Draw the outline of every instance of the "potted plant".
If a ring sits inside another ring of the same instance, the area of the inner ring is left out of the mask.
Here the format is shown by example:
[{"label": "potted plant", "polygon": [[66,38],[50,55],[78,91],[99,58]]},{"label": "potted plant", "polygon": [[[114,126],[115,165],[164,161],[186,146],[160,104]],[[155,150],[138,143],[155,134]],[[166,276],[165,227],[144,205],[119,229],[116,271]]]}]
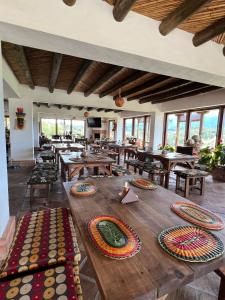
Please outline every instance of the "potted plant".
[{"label": "potted plant", "polygon": [[164,145],[166,146],[161,146],[160,145],[159,150],[162,150],[162,153],[166,154],[168,152],[175,152],[175,147],[172,146],[168,144]]},{"label": "potted plant", "polygon": [[221,144],[217,146],[213,152],[212,160],[211,165],[213,179],[225,182],[225,145]]}]

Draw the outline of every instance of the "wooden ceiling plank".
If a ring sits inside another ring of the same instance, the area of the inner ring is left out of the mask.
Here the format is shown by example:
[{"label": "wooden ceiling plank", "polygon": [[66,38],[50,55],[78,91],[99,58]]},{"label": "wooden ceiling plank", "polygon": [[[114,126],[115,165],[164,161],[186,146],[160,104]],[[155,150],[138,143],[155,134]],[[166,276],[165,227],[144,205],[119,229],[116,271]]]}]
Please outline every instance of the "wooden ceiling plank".
[{"label": "wooden ceiling plank", "polygon": [[137,0],[117,0],[113,10],[113,15],[115,20],[119,22],[123,21],[124,19],[127,15]]},{"label": "wooden ceiling plank", "polygon": [[82,65],[78,72],[79,73],[76,73],[69,86],[67,90],[67,94],[71,94],[74,89],[75,89],[77,85],[84,75],[89,68],[94,62],[90,60],[86,60]]},{"label": "wooden ceiling plank", "polygon": [[19,45],[13,45],[14,48],[17,53],[17,55],[18,63],[23,70],[27,81],[30,88],[33,89],[35,88],[32,76],[28,62],[26,56],[24,49],[24,47]]},{"label": "wooden ceiling plank", "polygon": [[187,85],[191,82],[190,81],[184,80],[180,79],[182,80],[177,80],[176,82],[172,82],[172,83],[163,87],[160,87],[156,89],[152,92],[147,92],[133,96],[128,98],[127,101],[130,101],[139,99],[144,99],[154,95],[157,95],[163,92],[166,92],[174,89],[178,87]]},{"label": "wooden ceiling plank", "polygon": [[162,100],[166,98],[168,98],[181,95],[192,91],[200,89],[207,86],[207,85],[201,83],[192,82],[184,87],[178,87],[170,91],[161,93],[158,95],[143,99],[138,102],[142,104],[148,102],[154,102]]},{"label": "wooden ceiling plank", "polygon": [[129,76],[124,80],[120,82],[119,82],[110,88],[106,90],[99,94],[99,97],[102,98],[117,90],[118,90],[124,86],[128,84],[132,83],[132,82],[142,78],[142,77],[146,76],[146,72],[144,73],[140,71],[136,71],[136,72]]},{"label": "wooden ceiling plank", "polygon": [[49,89],[50,93],[53,93],[59,73],[62,61],[63,55],[59,53],[54,53],[53,59],[51,72],[49,82]]},{"label": "wooden ceiling plank", "polygon": [[[170,77],[162,75],[157,76],[149,80],[143,84],[139,85],[136,87],[130,89],[121,93],[121,94],[122,97],[126,97],[133,94],[140,92],[148,88],[154,88],[154,86],[158,84],[163,82],[164,81],[169,79]],[[118,96],[117,94],[115,97],[114,95],[114,101]]]},{"label": "wooden ceiling plank", "polygon": [[165,18],[162,21],[159,27],[160,34],[164,35],[164,36],[168,34],[180,24],[193,14],[199,10],[200,8],[209,3],[213,1],[211,0],[185,0],[182,4]]},{"label": "wooden ceiling plank", "polygon": [[78,107],[79,112],[80,111],[84,109],[84,107],[82,106],[80,107]]},{"label": "wooden ceiling plank", "polygon": [[97,111],[100,112],[104,110],[103,108],[98,108]]},{"label": "wooden ceiling plank", "polygon": [[76,2],[76,0],[63,0],[64,3],[69,6],[73,6]]},{"label": "wooden ceiling plank", "polygon": [[87,111],[93,111],[95,109],[92,107],[87,107]]},{"label": "wooden ceiling plank", "polygon": [[223,54],[225,57],[225,46],[223,49]]},{"label": "wooden ceiling plank", "polygon": [[110,79],[118,73],[124,68],[120,66],[113,66],[113,67],[96,81],[88,90],[84,92],[84,96],[87,97],[94,92],[104,84]]},{"label": "wooden ceiling plank", "polygon": [[178,96],[171,97],[164,99],[163,99],[159,101],[153,101],[152,104],[158,104],[171,101],[188,97],[195,96],[202,94],[204,94],[217,90],[222,89],[222,87],[212,86],[205,86],[207,87],[203,87],[200,89],[185,93]]},{"label": "wooden ceiling plank", "polygon": [[213,23],[201,31],[197,32],[194,36],[193,39],[193,43],[196,47],[201,45],[218,36],[219,35],[224,33],[225,31],[225,17]]}]

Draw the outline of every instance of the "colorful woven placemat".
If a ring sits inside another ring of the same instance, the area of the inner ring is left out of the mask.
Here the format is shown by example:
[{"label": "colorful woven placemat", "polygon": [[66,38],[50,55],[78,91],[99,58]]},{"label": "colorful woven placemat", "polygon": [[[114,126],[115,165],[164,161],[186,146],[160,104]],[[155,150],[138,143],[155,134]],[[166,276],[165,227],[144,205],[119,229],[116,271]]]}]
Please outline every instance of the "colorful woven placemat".
[{"label": "colorful woven placemat", "polygon": [[135,186],[142,189],[150,190],[154,190],[158,187],[156,185],[149,180],[142,178],[136,178],[138,179],[134,178],[136,179],[132,179],[130,182]]},{"label": "colorful woven placemat", "polygon": [[96,185],[92,182],[76,182],[71,188],[71,194],[75,196],[82,197],[89,196],[96,193],[97,189],[96,190]]},{"label": "colorful woven placemat", "polygon": [[189,262],[207,262],[211,260],[215,259],[222,255],[224,251],[224,247],[222,241],[216,236],[210,232],[195,226],[182,226],[178,225],[164,230],[160,233],[158,237],[158,241],[161,247],[169,254],[177,259]]},{"label": "colorful woven placemat", "polygon": [[178,215],[189,222],[204,228],[211,230],[220,230],[224,228],[224,224],[222,219],[217,215],[209,210],[205,209],[200,206],[193,203],[185,202],[177,202],[173,204],[172,203],[171,209]]},{"label": "colorful woven placemat", "polygon": [[113,259],[124,259],[132,257],[140,251],[141,247],[141,243],[139,238],[132,228],[125,223],[119,219],[115,217],[106,215],[101,215],[95,217],[88,222],[88,231],[90,235],[92,241],[97,249],[99,250],[106,256]]}]

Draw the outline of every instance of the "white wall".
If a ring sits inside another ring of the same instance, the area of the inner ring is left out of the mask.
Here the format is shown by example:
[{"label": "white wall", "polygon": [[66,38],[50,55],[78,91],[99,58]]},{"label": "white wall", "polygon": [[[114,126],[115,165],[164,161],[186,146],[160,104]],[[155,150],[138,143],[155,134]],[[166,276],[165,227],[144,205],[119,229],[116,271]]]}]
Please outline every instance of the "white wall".
[{"label": "white wall", "polygon": [[[1,237],[4,231],[9,219],[9,211],[8,192],[8,182],[7,171],[6,150],[5,134],[4,123],[4,105],[3,84],[2,63],[1,54],[0,56],[0,150],[1,148],[0,155],[0,179],[1,177],[0,184],[0,237]],[[1,44],[0,46],[0,54],[1,52]]]},{"label": "white wall", "polygon": [[26,0],[2,0],[0,14],[0,32],[6,41],[43,49],[120,65],[128,67],[211,84],[225,86],[225,61],[222,54],[222,46],[211,41],[197,48],[192,45],[192,34],[177,29],[164,38],[159,32],[159,22],[131,11],[123,23],[114,21],[112,14],[112,6],[101,0],[87,0],[77,1],[75,7],[68,7],[61,1],[49,0],[29,1],[29,6]]},{"label": "white wall", "polygon": [[[10,133],[11,155],[11,159],[16,161],[25,160],[34,160],[34,156],[33,127],[33,102],[28,99],[22,98],[24,99],[9,99],[9,106],[10,128]],[[25,125],[22,130],[16,128],[16,115],[17,107],[23,107],[26,114],[25,119]]]}]

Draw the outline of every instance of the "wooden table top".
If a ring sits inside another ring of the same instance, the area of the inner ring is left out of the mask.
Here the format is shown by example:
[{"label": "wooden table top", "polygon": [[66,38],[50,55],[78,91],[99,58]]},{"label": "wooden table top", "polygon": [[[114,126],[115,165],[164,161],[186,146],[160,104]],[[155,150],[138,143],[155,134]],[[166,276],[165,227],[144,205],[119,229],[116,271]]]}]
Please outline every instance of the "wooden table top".
[{"label": "wooden table top", "polygon": [[62,143],[52,144],[52,146],[56,149],[66,149],[73,148],[82,149],[80,150],[84,149],[84,146],[78,143],[73,143],[67,142],[69,143]]},{"label": "wooden table top", "polygon": [[76,161],[71,160],[71,158],[76,158],[78,155],[80,158],[80,154],[76,153],[78,152],[74,152],[66,153],[63,152],[59,154],[64,164],[68,165],[69,164],[79,164],[98,163],[100,164],[107,163],[111,164],[115,162],[116,161],[106,155],[99,153],[101,154],[92,154],[88,153],[87,157],[79,159]]},{"label": "wooden table top", "polygon": [[180,153],[174,152],[169,152],[166,154],[162,154],[162,151],[155,151],[151,152],[147,152],[147,155],[157,158],[159,158],[163,159],[176,161],[176,160],[193,161],[199,159],[196,156],[188,155]]},{"label": "wooden table top", "polygon": [[[157,241],[158,234],[164,229],[178,224],[182,225],[189,224],[170,210],[171,203],[178,201],[189,201],[176,194],[161,187],[154,191],[143,190],[133,187],[132,188],[139,197],[140,201],[131,204],[123,205],[119,202],[118,195],[124,185],[131,177],[119,177],[95,179],[98,190],[96,194],[90,197],[76,198],[70,194],[70,189],[74,182],[68,182],[64,183],[73,216],[84,244],[86,251],[95,271],[98,285],[103,299],[117,300],[144,299],[149,300],[158,298],[190,282],[199,277],[212,271],[225,264],[225,255],[217,259],[207,263],[188,263],[180,261],[172,257],[162,250]],[[131,258],[124,260],[114,260],[103,256],[93,245],[89,237],[86,226],[88,221],[95,216],[105,214],[116,216],[123,220],[134,229],[139,236],[142,242],[142,249],[138,254]],[[225,244],[225,230],[214,232]]]},{"label": "wooden table top", "polygon": [[109,144],[109,147],[114,148],[126,149],[127,148],[138,148],[138,146],[137,145],[129,144],[122,145],[116,144]]}]

